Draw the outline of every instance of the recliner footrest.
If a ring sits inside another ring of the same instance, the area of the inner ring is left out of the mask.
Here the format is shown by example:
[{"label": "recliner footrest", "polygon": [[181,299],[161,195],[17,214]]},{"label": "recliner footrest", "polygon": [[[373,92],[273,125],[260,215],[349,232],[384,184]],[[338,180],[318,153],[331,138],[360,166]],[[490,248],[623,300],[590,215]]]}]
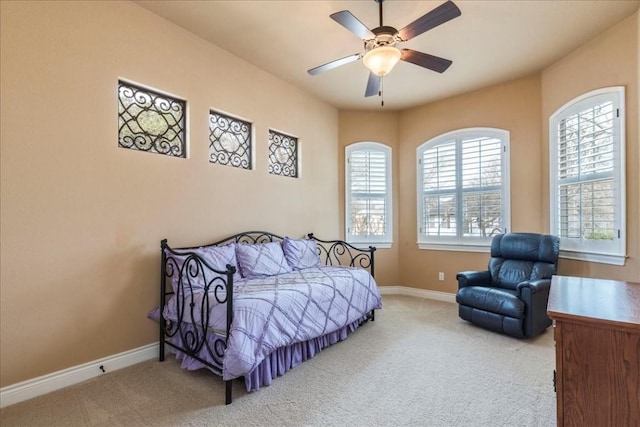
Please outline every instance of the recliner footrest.
[{"label": "recliner footrest", "polygon": [[525,303],[517,297],[515,291],[506,290],[506,289],[475,286],[460,288],[456,295],[456,301],[457,303],[483,310],[488,312],[495,313],[518,319],[523,319],[525,315]]},{"label": "recliner footrest", "polygon": [[459,305],[459,317],[483,328],[497,332],[503,333],[520,338],[526,337],[523,331],[523,325],[524,319],[519,319],[485,311],[464,305]]}]

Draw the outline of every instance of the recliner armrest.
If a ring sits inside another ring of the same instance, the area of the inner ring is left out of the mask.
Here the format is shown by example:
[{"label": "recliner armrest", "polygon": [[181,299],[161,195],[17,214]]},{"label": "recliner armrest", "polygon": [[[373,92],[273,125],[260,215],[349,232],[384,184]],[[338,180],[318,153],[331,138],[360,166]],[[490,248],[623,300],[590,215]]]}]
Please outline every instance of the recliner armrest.
[{"label": "recliner armrest", "polygon": [[518,295],[521,295],[523,290],[526,288],[530,290],[531,294],[534,294],[540,292],[549,291],[551,282],[551,279],[540,279],[536,280],[526,281],[521,282],[517,285],[517,289]]},{"label": "recliner armrest", "polygon": [[458,280],[459,289],[464,287],[478,285],[487,285],[491,283],[491,276],[489,271],[466,271],[460,272],[456,275],[457,282]]},{"label": "recliner armrest", "polygon": [[525,337],[532,337],[540,333],[553,323],[546,312],[551,282],[551,279],[537,279],[539,280],[524,281],[517,284],[517,296],[525,303],[525,317],[523,326]]}]

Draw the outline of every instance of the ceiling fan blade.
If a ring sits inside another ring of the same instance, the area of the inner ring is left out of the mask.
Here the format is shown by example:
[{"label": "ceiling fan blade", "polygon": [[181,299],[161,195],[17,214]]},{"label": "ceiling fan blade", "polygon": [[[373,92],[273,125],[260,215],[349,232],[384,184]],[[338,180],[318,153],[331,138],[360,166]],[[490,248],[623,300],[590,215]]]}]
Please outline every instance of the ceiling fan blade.
[{"label": "ceiling fan blade", "polygon": [[411,23],[400,30],[399,34],[402,39],[406,41],[429,30],[461,15],[461,11],[452,1],[448,0],[448,1],[439,6]]},{"label": "ceiling fan blade", "polygon": [[452,61],[450,60],[427,54],[409,49],[402,49],[402,60],[437,72],[442,73],[447,70],[452,63]]},{"label": "ceiling fan blade", "polygon": [[365,97],[369,97],[371,96],[378,95],[380,90],[381,78],[372,72],[370,72],[367,84],[365,95]]},{"label": "ceiling fan blade", "polygon": [[358,53],[349,56],[332,61],[314,68],[308,70],[309,75],[316,75],[322,72],[330,70],[351,62],[358,60],[362,57],[362,54]]},{"label": "ceiling fan blade", "polygon": [[370,39],[375,38],[375,34],[372,33],[370,29],[366,26],[347,10],[344,10],[331,14],[330,17],[357,36],[362,39]]}]

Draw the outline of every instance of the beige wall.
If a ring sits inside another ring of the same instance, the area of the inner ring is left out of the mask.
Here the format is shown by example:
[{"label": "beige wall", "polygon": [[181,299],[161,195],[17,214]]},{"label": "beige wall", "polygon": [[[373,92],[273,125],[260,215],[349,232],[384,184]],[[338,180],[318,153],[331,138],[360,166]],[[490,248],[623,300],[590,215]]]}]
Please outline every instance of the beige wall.
[{"label": "beige wall", "polygon": [[[465,270],[486,268],[488,257],[487,253],[473,253],[449,251],[419,250],[417,246],[417,226],[416,149],[425,142],[441,134],[458,129],[474,127],[488,127],[510,131],[511,214],[511,231],[543,231],[539,213],[540,199],[539,189],[541,184],[540,167],[541,158],[540,147],[541,140],[540,121],[540,78],[536,75],[407,110],[400,114],[400,206],[400,281],[402,285],[444,292],[454,293],[457,288],[456,273]],[[438,281],[438,272],[445,273],[445,281]]]},{"label": "beige wall", "polygon": [[[129,2],[1,2],[1,219],[0,386],[5,386],[157,341],[157,325],[145,317],[158,301],[159,241],[165,237],[174,245],[199,244],[247,229],[264,229],[297,237],[312,231],[320,238],[337,238],[340,231],[338,212],[338,114],[337,110]],[[181,159],[117,148],[117,82],[122,77],[186,98],[189,110],[190,159]],[[208,110],[213,107],[254,121],[256,145],[256,169],[245,171],[208,163]],[[299,180],[269,175],[266,170],[267,134],[269,126],[300,137],[302,164]]]},{"label": "beige wall", "polygon": [[604,264],[583,262],[563,259],[559,265],[560,274],[612,279],[640,281],[640,233],[639,176],[640,154],[638,128],[639,109],[638,104],[639,95],[638,74],[639,61],[638,48],[638,11],[636,13],[546,69],[542,73],[542,127],[543,142],[542,146],[544,162],[542,164],[543,177],[542,196],[543,208],[541,212],[545,229],[549,229],[549,182],[548,178],[549,126],[548,117],[568,102],[584,93],[603,87],[614,86],[626,86],[626,129],[627,251],[629,257],[623,267]]},{"label": "beige wall", "polygon": [[[539,191],[514,191],[514,188],[539,188],[541,180],[540,171],[541,154],[540,107],[540,79],[537,75],[400,112],[366,112],[340,111],[340,144],[344,146],[354,142],[368,140],[388,143],[393,148],[394,168],[394,244],[391,253],[379,252],[397,261],[393,271],[395,275],[388,275],[388,271],[376,270],[382,285],[398,285],[454,293],[456,288],[455,273],[465,269],[484,268],[488,259],[486,254],[458,252],[421,250],[417,249],[416,186],[416,150],[418,146],[434,137],[452,130],[470,127],[492,127],[509,130],[511,139],[512,226],[515,231],[543,231],[539,215],[540,197]],[[438,282],[438,272],[445,272],[445,281]],[[340,176],[340,182],[344,183],[344,170]]]},{"label": "beige wall", "polygon": [[393,229],[393,243],[390,249],[378,249],[375,254],[375,270],[376,282],[381,286],[399,285],[399,255],[398,232],[400,228],[399,215],[399,195],[401,191],[398,178],[399,172],[398,113],[341,111],[339,115],[339,151],[340,211],[341,236],[345,236],[345,189],[344,185],[345,175],[345,147],[356,142],[379,142],[392,148],[392,163]]}]

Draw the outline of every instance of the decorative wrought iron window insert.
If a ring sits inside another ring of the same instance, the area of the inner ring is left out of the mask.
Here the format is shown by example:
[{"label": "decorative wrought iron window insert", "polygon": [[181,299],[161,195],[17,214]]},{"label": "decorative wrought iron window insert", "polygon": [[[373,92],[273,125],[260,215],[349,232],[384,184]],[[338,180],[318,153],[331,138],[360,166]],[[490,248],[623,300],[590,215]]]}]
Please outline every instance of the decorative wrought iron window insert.
[{"label": "decorative wrought iron window insert", "polygon": [[118,143],[120,147],[178,157],[186,158],[186,101],[182,100],[125,82],[119,81],[118,95],[119,105],[119,139]]},{"label": "decorative wrought iron window insert", "polygon": [[268,172],[271,174],[297,178],[298,176],[298,138],[270,130],[269,130],[269,161]]},{"label": "decorative wrought iron window insert", "polygon": [[213,163],[246,169],[252,169],[251,158],[251,146],[252,124],[248,122],[211,110],[210,109],[209,120],[209,161]]}]

